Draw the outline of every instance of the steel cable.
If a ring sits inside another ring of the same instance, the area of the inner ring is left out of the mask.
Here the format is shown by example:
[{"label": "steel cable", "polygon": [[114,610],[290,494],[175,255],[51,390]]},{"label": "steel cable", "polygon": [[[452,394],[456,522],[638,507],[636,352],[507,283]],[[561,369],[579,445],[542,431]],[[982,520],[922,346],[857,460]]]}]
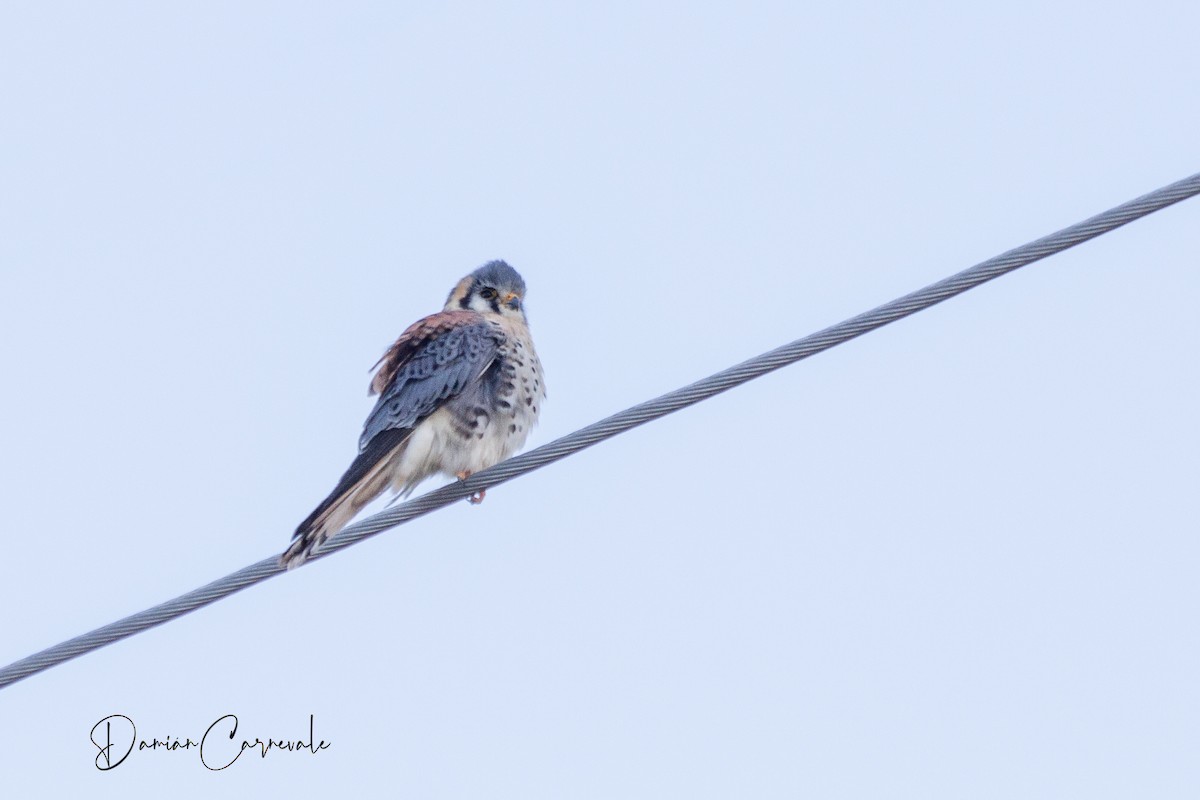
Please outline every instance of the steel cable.
[{"label": "steel cable", "polygon": [[[1091,239],[1161,209],[1200,193],[1200,172],[1066,228],[978,264],[963,271],[866,312],[649,401],[637,405],[521,455],[365,519],[342,530],[308,559],[314,561],[362,540],[551,463],[618,434],[681,409],[929,307],[1007,273]],[[163,603],[31,655],[0,669],[0,688],[78,656],[163,623],[284,572],[274,555],[211,583]]]}]

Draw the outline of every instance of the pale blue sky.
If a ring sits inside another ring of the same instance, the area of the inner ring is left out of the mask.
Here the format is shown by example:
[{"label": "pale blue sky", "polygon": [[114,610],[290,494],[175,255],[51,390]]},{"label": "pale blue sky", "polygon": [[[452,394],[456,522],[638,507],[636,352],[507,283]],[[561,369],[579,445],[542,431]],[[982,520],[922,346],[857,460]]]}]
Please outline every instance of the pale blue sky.
[{"label": "pale blue sky", "polygon": [[[1173,3],[611,4],[584,10],[559,4],[8,3],[0,13],[0,334],[4,372],[0,459],[7,534],[0,574],[3,664],[275,554],[349,463],[367,410],[367,369],[406,324],[438,308],[456,279],[487,259],[505,257],[522,272],[550,392],[535,445],[1199,170],[1195,4]],[[212,797],[214,792],[438,798],[885,797],[1195,797],[1200,788],[1200,545],[1197,524],[1200,203],[1185,203],[903,322],[494,490],[480,508],[458,505],[166,625],[0,691],[0,764],[13,796]],[[311,713],[331,748],[315,756],[276,754],[209,774],[190,753],[137,753],[112,773],[98,773],[87,731],[108,713],[132,716],[142,737],[192,736],[232,711],[248,736],[301,736]]]}]

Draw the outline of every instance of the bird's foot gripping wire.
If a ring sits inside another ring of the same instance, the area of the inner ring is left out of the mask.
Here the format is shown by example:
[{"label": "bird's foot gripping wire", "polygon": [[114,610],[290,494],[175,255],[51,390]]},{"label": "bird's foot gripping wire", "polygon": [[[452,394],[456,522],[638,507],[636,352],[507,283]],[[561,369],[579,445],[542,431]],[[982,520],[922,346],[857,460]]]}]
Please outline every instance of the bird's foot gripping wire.
[{"label": "bird's foot gripping wire", "polygon": [[[468,502],[473,505],[477,505],[483,502],[486,495],[486,489],[481,489],[468,497]],[[472,473],[468,471],[462,471],[455,474],[460,481],[465,481]]]}]

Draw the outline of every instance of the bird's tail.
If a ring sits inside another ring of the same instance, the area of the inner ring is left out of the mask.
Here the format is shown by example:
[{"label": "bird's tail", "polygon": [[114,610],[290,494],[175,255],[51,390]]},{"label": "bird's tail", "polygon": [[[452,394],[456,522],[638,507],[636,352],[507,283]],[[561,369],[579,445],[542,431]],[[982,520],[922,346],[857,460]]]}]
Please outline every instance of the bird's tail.
[{"label": "bird's tail", "polygon": [[280,557],[281,566],[292,569],[303,564],[321,544],[344,527],[367,505],[386,489],[390,479],[391,456],[398,448],[394,447],[381,459],[378,453],[365,452],[356,459],[331,494],[296,528],[291,545]]}]

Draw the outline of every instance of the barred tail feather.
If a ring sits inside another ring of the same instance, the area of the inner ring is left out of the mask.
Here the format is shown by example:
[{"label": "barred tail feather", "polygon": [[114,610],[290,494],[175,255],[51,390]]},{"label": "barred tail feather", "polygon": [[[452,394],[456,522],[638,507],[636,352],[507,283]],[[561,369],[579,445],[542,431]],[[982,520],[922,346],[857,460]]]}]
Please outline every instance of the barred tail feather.
[{"label": "barred tail feather", "polygon": [[302,565],[316,548],[341,529],[365,506],[386,488],[386,478],[378,474],[373,481],[351,489],[338,496],[330,495],[297,529],[291,544],[281,557],[281,564],[289,569]]},{"label": "barred tail feather", "polygon": [[296,529],[292,543],[280,558],[280,565],[290,569],[301,566],[321,544],[348,524],[360,510],[378,497],[388,486],[395,455],[407,440],[412,429],[385,431],[375,437],[364,451],[356,458],[333,491]]}]

